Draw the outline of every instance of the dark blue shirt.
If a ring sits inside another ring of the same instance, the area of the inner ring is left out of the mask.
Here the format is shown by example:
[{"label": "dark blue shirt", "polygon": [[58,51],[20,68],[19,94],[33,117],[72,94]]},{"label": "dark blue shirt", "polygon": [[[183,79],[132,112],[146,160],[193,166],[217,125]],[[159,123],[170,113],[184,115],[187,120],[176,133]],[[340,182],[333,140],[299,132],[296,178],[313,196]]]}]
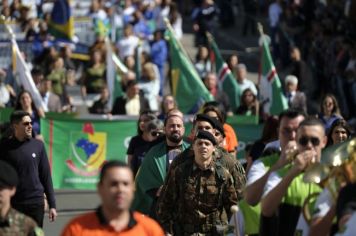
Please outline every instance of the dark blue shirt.
[{"label": "dark blue shirt", "polygon": [[46,194],[48,202],[50,208],[56,208],[55,199],[51,175],[49,163],[43,142],[33,138],[21,142],[14,138],[10,138],[8,139],[2,139],[0,145],[0,159],[6,161],[16,169],[19,177],[19,183],[15,195],[12,199],[12,204],[40,204],[44,202],[44,193]]}]

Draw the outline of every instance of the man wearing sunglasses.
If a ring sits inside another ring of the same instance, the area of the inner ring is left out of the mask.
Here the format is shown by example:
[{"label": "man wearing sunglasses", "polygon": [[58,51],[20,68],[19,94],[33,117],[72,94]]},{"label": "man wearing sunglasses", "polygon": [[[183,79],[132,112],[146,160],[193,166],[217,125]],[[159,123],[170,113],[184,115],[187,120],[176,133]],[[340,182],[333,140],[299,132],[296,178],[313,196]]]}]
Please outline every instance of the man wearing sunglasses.
[{"label": "man wearing sunglasses", "polygon": [[[315,118],[308,118],[299,124],[296,137],[298,154],[295,157],[293,162],[272,173],[268,179],[262,201],[262,216],[267,217],[271,217],[276,216],[273,221],[265,222],[266,225],[261,224],[260,231],[260,235],[281,235],[286,236],[291,235],[295,235],[296,226],[301,213],[301,209],[307,196],[321,191],[320,187],[316,185],[303,182],[303,172],[313,163],[320,162],[321,152],[327,142],[327,138],[325,134],[323,122]],[[265,230],[267,224],[269,229],[274,229],[273,233],[267,230]]]},{"label": "man wearing sunglasses", "polygon": [[14,167],[18,174],[19,179],[19,183],[17,186],[17,190],[11,201],[13,208],[33,218],[41,228],[43,224],[44,212],[45,208],[44,203],[44,194],[46,195],[49,206],[49,220],[54,221],[57,216],[55,198],[52,182],[50,168],[45,148],[43,142],[36,139],[32,138],[32,131],[31,118],[29,113],[22,111],[15,111],[10,115],[10,120],[13,130],[13,135],[9,138],[2,139],[0,145],[0,158]]}]

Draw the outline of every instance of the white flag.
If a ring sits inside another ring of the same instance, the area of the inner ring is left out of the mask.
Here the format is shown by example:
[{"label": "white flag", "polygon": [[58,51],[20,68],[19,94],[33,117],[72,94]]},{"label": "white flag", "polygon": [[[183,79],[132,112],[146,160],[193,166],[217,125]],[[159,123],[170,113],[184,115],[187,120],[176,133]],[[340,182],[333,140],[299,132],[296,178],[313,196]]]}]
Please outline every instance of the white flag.
[{"label": "white flag", "polygon": [[27,65],[20,51],[17,43],[15,39],[13,38],[12,40],[13,60],[16,70],[15,72],[19,75],[19,80],[24,89],[30,92],[31,95],[36,108],[41,109],[43,109],[47,113],[48,109],[41,96],[32,78],[32,76],[30,70]]}]

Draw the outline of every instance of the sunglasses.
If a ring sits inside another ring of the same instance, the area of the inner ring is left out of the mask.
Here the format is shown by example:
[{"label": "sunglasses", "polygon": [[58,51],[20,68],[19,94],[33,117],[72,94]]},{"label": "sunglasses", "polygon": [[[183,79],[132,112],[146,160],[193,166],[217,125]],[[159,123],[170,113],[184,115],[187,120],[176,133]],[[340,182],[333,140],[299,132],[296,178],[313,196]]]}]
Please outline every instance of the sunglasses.
[{"label": "sunglasses", "polygon": [[152,131],[151,134],[153,136],[159,136],[163,133],[162,132]]},{"label": "sunglasses", "polygon": [[303,146],[306,146],[309,142],[309,141],[311,142],[313,146],[317,146],[321,143],[320,142],[319,138],[313,137],[308,137],[305,136],[301,137],[298,141],[299,144]]},{"label": "sunglasses", "polygon": [[25,126],[28,126],[32,123],[30,122],[23,122],[22,124]]}]

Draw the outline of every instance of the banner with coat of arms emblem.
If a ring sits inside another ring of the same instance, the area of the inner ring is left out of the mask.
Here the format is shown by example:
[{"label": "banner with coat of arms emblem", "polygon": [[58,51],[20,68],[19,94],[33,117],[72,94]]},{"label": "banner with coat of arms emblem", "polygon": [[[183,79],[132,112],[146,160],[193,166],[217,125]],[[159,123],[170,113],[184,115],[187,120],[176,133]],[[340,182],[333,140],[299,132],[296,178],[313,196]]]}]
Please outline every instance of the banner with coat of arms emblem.
[{"label": "banner with coat of arms emblem", "polygon": [[41,129],[52,171],[53,181],[54,188],[75,189],[95,189],[101,167],[105,161],[114,159],[124,161],[126,161],[126,151],[130,139],[136,132],[136,122],[128,121],[90,121],[69,119],[64,120],[41,119]]}]

